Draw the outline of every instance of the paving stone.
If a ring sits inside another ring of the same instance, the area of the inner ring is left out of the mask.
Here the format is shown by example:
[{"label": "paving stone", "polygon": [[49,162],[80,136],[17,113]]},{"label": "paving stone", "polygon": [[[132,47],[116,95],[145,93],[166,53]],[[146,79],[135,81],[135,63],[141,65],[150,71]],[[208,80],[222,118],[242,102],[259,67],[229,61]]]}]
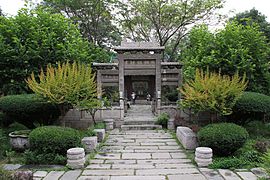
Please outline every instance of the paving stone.
[{"label": "paving stone", "polygon": [[84,170],[82,173],[82,175],[87,176],[87,175],[98,176],[115,176],[130,175],[134,175],[134,170],[122,170],[124,169],[119,170],[113,169],[115,170]]},{"label": "paving stone", "polygon": [[180,153],[184,151],[179,150],[175,149],[177,150],[163,150],[157,149],[155,150],[151,149],[153,150],[145,149],[141,149],[137,150],[138,149],[134,150],[134,152],[138,152],[151,153],[173,153],[180,152]]},{"label": "paving stone", "polygon": [[174,141],[170,142],[166,142],[167,145],[171,145],[175,146],[179,145]]},{"label": "paving stone", "polygon": [[41,178],[45,177],[48,173],[49,172],[43,171],[36,171],[33,175],[33,177],[37,178]]},{"label": "paving stone", "polygon": [[81,176],[77,179],[80,180],[110,180],[110,176]]},{"label": "paving stone", "polygon": [[166,144],[167,143],[157,142],[147,142],[143,143],[140,143],[142,147],[143,146],[165,146]]},{"label": "paving stone", "polygon": [[102,154],[98,154],[94,157],[97,159],[120,159],[120,155],[122,154],[119,153],[106,153]]},{"label": "paving stone", "polygon": [[122,159],[151,159],[151,154],[149,153],[123,153],[122,155]]},{"label": "paving stone", "polygon": [[216,170],[205,168],[200,168],[199,171],[200,169],[200,173],[201,171],[203,175],[209,180],[224,180],[224,179]]},{"label": "paving stone", "polygon": [[108,164],[135,164],[136,162],[136,160],[106,160],[105,163]]},{"label": "paving stone", "polygon": [[111,168],[111,164],[91,164],[87,166],[86,169],[110,169]]},{"label": "paving stone", "polygon": [[175,149],[173,150],[177,149],[181,149],[180,148],[179,146],[159,146],[159,149]]},{"label": "paving stone", "polygon": [[57,180],[66,172],[62,171],[52,171],[48,173],[48,175],[42,180]]},{"label": "paving stone", "polygon": [[241,180],[235,173],[229,170],[225,169],[218,169],[218,171],[225,180]]},{"label": "paving stone", "polygon": [[152,169],[140,170],[136,170],[136,175],[161,175],[178,174],[188,174],[201,173],[195,168],[185,168],[181,169]]},{"label": "paving stone", "polygon": [[182,175],[168,175],[168,180],[206,180],[206,179],[203,175],[199,174],[184,174]]},{"label": "paving stone", "polygon": [[255,175],[251,172],[235,172],[244,180],[257,180],[258,179],[256,175]]},{"label": "paving stone", "polygon": [[260,168],[252,168],[251,171],[252,172],[257,176],[261,178],[270,178],[267,174],[264,169]]},{"label": "paving stone", "polygon": [[167,178],[164,176],[113,176],[112,175],[111,180],[164,180]]},{"label": "paving stone", "polygon": [[155,159],[167,159],[171,158],[170,153],[152,153],[152,158]]},{"label": "paving stone", "polygon": [[187,158],[187,155],[183,153],[170,153],[170,154],[173,159],[181,158],[179,159],[183,158]]},{"label": "paving stone", "polygon": [[112,167],[112,169],[153,169],[156,167],[152,164],[113,164]]},{"label": "paving stone", "polygon": [[[140,149],[141,151],[141,149],[145,150],[149,150],[158,149],[158,146],[128,146],[124,148],[128,150],[130,149],[134,150],[138,149],[136,150]],[[165,146],[160,146],[163,147]]]},{"label": "paving stone", "polygon": [[22,165],[18,164],[5,164],[3,167],[4,171],[5,170],[11,171],[19,169]]},{"label": "paving stone", "polygon": [[191,160],[189,159],[164,159],[160,160],[137,160],[138,165],[139,164],[154,163],[166,164],[181,163],[191,163]]},{"label": "paving stone", "polygon": [[71,170],[73,171],[68,171],[62,176],[60,180],[74,180],[78,178],[82,171],[80,170]]},{"label": "paving stone", "polygon": [[187,164],[183,163],[181,164],[155,164],[155,167],[159,169],[171,169],[186,168],[197,168],[192,164]]},{"label": "paving stone", "polygon": [[101,159],[91,159],[90,162],[92,164],[97,164],[102,163],[100,164],[104,163],[105,160]]}]

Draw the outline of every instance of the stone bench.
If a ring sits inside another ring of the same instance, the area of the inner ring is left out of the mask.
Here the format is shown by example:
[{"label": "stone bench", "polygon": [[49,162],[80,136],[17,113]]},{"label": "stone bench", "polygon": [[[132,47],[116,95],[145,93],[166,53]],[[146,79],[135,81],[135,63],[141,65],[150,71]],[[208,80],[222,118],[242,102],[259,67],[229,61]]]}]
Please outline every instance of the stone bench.
[{"label": "stone bench", "polygon": [[196,134],[189,128],[187,127],[180,126],[176,128],[178,129],[177,130],[176,134],[178,139],[181,143],[185,149],[192,150],[193,150],[198,146]]}]

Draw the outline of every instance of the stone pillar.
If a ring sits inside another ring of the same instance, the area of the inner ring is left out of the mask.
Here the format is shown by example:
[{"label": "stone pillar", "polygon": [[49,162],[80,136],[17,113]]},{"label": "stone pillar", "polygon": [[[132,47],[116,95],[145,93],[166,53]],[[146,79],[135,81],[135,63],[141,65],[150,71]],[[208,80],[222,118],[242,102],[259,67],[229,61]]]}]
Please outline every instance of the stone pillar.
[{"label": "stone pillar", "polygon": [[175,130],[174,119],[171,119],[171,117],[168,121],[167,129],[168,128],[170,130]]},{"label": "stone pillar", "polygon": [[195,153],[195,160],[196,162],[199,167],[208,167],[208,165],[212,163],[212,159],[213,153],[212,149],[207,147],[197,147]]},{"label": "stone pillar", "polygon": [[155,52],[156,54],[156,75],[155,73],[156,79],[155,83],[156,89],[156,100],[157,98],[156,107],[156,112],[159,116],[160,112],[161,106],[161,52]]},{"label": "stone pillar", "polygon": [[105,137],[105,129],[94,129],[94,132],[96,132],[97,138],[98,143],[102,142]]},{"label": "stone pillar", "polygon": [[119,101],[120,105],[121,116],[120,119],[123,120],[124,118],[124,112],[125,114],[124,109],[125,109],[124,106],[124,58],[122,53],[124,52],[118,52],[119,68],[119,87],[120,103]]},{"label": "stone pillar", "polygon": [[95,147],[96,149],[97,143],[97,136],[94,136],[90,137],[84,137],[82,140],[82,144],[84,145],[85,149],[86,152],[89,153],[93,151],[94,151]]},{"label": "stone pillar", "polygon": [[114,120],[112,119],[105,119],[104,122],[105,122],[106,130],[107,131],[113,130],[114,128]]},{"label": "stone pillar", "polygon": [[79,169],[84,168],[85,160],[85,153],[83,148],[72,148],[68,150],[67,151],[67,166],[71,168],[72,169]]},{"label": "stone pillar", "polygon": [[102,97],[102,86],[101,75],[102,77],[100,70],[97,70],[97,91],[98,99],[101,99]]}]

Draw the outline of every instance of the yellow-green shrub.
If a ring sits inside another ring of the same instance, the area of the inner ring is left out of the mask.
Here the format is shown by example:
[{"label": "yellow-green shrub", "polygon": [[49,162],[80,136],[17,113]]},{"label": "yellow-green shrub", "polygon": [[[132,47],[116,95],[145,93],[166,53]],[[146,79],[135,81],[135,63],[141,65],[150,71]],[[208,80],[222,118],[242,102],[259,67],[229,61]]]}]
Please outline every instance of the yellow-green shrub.
[{"label": "yellow-green shrub", "polygon": [[191,108],[194,112],[207,111],[223,115],[227,115],[232,113],[232,109],[236,102],[240,97],[245,89],[247,85],[247,81],[245,80],[245,76],[241,79],[237,73],[232,77],[225,75],[221,75],[221,73],[216,73],[207,71],[205,72],[197,69],[194,80],[190,80],[186,82],[180,90],[181,94],[183,95],[183,99],[180,103],[182,108]]}]

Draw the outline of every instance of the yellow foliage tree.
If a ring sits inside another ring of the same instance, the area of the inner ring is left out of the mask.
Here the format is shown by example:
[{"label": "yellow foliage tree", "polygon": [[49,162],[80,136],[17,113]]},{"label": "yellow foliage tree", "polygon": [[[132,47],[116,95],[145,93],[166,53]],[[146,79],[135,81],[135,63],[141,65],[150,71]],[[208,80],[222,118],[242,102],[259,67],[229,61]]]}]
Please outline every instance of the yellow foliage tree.
[{"label": "yellow foliage tree", "polygon": [[[42,97],[51,102],[58,104],[61,112],[61,116],[63,117],[70,107],[76,107],[82,101],[93,101],[97,99],[97,88],[95,80],[95,76],[92,72],[92,68],[85,64],[75,63],[77,62],[71,63],[67,62],[59,65],[55,68],[50,65],[47,66],[46,73],[42,70],[38,77],[38,82],[35,78],[34,72],[26,81],[30,89],[31,89],[38,95]],[[65,125],[65,122],[62,123]]]},{"label": "yellow foliage tree", "polygon": [[196,71],[195,78],[186,82],[183,86],[179,89],[184,99],[180,103],[181,108],[190,108],[195,113],[203,111],[210,111],[212,115],[211,118],[212,122],[217,119],[217,115],[228,115],[232,113],[232,109],[236,102],[241,96],[247,85],[246,77],[240,78],[237,72],[233,77],[225,75],[221,75],[221,73],[216,73],[208,71],[204,72],[198,69]]}]

